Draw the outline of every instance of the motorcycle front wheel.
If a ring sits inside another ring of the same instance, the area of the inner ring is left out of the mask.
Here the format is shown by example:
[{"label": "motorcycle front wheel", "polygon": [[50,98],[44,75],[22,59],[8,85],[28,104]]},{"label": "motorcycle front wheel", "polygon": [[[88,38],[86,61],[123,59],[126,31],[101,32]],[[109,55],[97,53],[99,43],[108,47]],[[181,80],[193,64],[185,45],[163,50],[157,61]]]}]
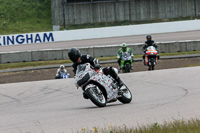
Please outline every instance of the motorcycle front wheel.
[{"label": "motorcycle front wheel", "polygon": [[131,67],[130,64],[126,64],[126,73],[130,72]]},{"label": "motorcycle front wheel", "polygon": [[152,58],[150,61],[151,65],[149,66],[150,70],[154,70],[155,64],[154,66],[155,61],[156,60]]},{"label": "motorcycle front wheel", "polygon": [[123,68],[123,73],[127,73],[130,72],[131,67],[130,64],[125,64]]},{"label": "motorcycle front wheel", "polygon": [[132,100],[132,96],[131,92],[125,84],[119,89],[122,90],[123,93],[118,99],[120,102],[125,104],[126,103],[130,103]]},{"label": "motorcycle front wheel", "polygon": [[105,97],[102,92],[98,87],[93,87],[91,88],[90,88],[85,91],[87,94],[87,95],[89,98],[96,106],[101,107],[105,107],[107,102]]}]

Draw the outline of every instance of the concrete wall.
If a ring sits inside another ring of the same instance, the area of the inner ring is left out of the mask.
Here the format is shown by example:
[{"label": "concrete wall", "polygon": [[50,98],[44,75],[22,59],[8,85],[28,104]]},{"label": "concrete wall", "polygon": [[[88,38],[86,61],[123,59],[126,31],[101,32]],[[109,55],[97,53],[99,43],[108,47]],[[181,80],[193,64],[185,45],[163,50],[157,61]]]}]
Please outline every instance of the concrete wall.
[{"label": "concrete wall", "polygon": [[[0,53],[0,64],[7,63],[22,62],[37,61],[56,60],[68,59],[67,53],[68,49],[61,49],[59,50],[44,50],[38,51],[20,52]],[[178,52],[195,51],[200,51],[200,40],[196,41],[192,41],[176,42],[158,42],[157,44],[159,48],[159,52],[164,53]],[[117,52],[120,47],[119,45],[112,45],[114,46],[95,47],[79,48],[82,54],[89,54],[95,57],[101,57],[116,56]],[[130,44],[128,45],[133,51],[135,55],[139,54],[143,54],[142,49],[143,44],[141,43],[137,44]]]},{"label": "concrete wall", "polygon": [[30,44],[42,43],[55,42],[61,41],[80,40],[85,39],[104,38],[115,37],[126,36],[137,35],[154,34],[161,33],[174,32],[187,31],[196,30],[200,30],[200,20],[189,20],[185,21],[181,21],[167,22],[158,23],[144,24],[138,25],[118,26],[112,27],[96,28],[82,29],[76,30],[72,30],[58,31],[50,32],[30,33],[21,34],[9,35],[0,35],[0,47],[3,46],[17,45]]},{"label": "concrete wall", "polygon": [[[200,10],[200,0],[196,0],[196,8],[193,7],[195,7],[194,0],[138,0],[122,1],[118,0],[117,2],[95,2],[89,3],[73,4],[69,4],[69,3],[64,5],[65,9],[65,17],[66,25],[76,24],[93,23],[107,22],[124,21],[126,20],[131,21],[145,21],[161,19],[165,19],[183,17],[194,17],[196,11],[196,15],[199,16]],[[53,25],[63,25],[64,23],[63,10],[63,6],[62,1],[64,0],[52,0],[52,17]]]},{"label": "concrete wall", "polygon": [[27,62],[32,61],[32,59],[31,52],[11,52],[9,53],[0,53],[0,62],[1,60],[0,64],[7,63],[22,62]]}]

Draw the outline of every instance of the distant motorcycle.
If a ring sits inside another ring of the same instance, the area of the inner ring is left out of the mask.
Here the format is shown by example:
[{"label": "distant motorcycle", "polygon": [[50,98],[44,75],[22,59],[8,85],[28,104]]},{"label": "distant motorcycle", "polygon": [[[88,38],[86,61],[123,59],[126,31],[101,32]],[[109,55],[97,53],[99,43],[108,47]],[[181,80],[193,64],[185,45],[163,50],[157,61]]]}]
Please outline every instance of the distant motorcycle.
[{"label": "distant motorcycle", "polygon": [[126,52],[122,54],[121,57],[121,62],[120,62],[123,67],[122,66],[122,70],[125,74],[126,73],[130,72],[131,66],[131,60],[132,58],[130,53],[128,52]]},{"label": "distant motorcycle", "polygon": [[154,46],[151,46],[147,47],[147,48],[144,61],[145,61],[145,65],[148,66],[148,70],[154,70],[155,66],[157,63],[157,61],[159,58],[158,52]]},{"label": "distant motorcycle", "polygon": [[68,72],[67,74],[63,72],[60,72],[59,76],[54,77],[57,79],[65,79],[70,78],[70,74]]},{"label": "distant motorcycle", "polygon": [[70,78],[70,75],[65,73],[61,73],[60,79],[65,79]]},{"label": "distant motorcycle", "polygon": [[97,106],[100,107],[105,107],[107,103],[114,102],[118,100],[123,103],[130,103],[132,99],[132,95],[130,91],[126,85],[124,84],[120,89],[122,92],[122,94],[118,94],[119,88],[117,83],[110,75],[106,76],[103,72],[102,68],[98,69],[93,69],[91,65],[88,63],[84,63],[86,64],[82,64],[78,65],[76,74],[75,79],[75,83],[77,87],[81,87],[84,92],[88,98],[89,99]]}]

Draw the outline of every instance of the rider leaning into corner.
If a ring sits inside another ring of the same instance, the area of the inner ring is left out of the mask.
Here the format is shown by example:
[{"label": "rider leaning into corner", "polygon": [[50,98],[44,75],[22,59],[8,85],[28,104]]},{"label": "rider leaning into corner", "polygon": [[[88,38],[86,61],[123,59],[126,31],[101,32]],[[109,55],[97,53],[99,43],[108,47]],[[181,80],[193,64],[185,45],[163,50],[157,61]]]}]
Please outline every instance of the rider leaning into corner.
[{"label": "rider leaning into corner", "polygon": [[147,42],[146,40],[145,43],[143,46],[143,53],[144,51],[143,60],[144,62],[144,59],[147,47],[152,46],[154,46],[158,52],[158,47],[155,43],[153,39],[152,41],[152,36],[151,35],[147,35],[146,38]]},{"label": "rider leaning into corner", "polygon": [[[98,59],[91,57],[93,56],[87,55],[81,55],[80,51],[76,48],[71,48],[70,50],[69,48],[68,54],[69,58],[73,63],[72,67],[73,69],[74,75],[76,74],[77,66],[80,64],[90,63],[94,68],[95,69],[99,69],[101,67],[99,63]],[[120,89],[123,85],[123,83],[118,75],[115,71],[118,71],[114,69],[116,68],[110,67],[104,67],[102,70],[105,75],[109,75],[113,77],[117,82]],[[83,97],[86,98],[86,97],[83,92]]]}]

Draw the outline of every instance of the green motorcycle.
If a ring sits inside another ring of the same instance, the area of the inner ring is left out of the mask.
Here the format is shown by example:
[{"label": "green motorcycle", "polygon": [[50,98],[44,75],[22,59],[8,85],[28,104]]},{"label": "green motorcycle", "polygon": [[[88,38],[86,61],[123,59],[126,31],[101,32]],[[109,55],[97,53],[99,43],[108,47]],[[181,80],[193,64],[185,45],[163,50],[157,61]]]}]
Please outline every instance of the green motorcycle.
[{"label": "green motorcycle", "polygon": [[132,61],[132,57],[130,53],[128,52],[126,52],[121,55],[121,60],[120,65],[123,72],[124,73],[126,73],[130,72],[131,68]]}]

